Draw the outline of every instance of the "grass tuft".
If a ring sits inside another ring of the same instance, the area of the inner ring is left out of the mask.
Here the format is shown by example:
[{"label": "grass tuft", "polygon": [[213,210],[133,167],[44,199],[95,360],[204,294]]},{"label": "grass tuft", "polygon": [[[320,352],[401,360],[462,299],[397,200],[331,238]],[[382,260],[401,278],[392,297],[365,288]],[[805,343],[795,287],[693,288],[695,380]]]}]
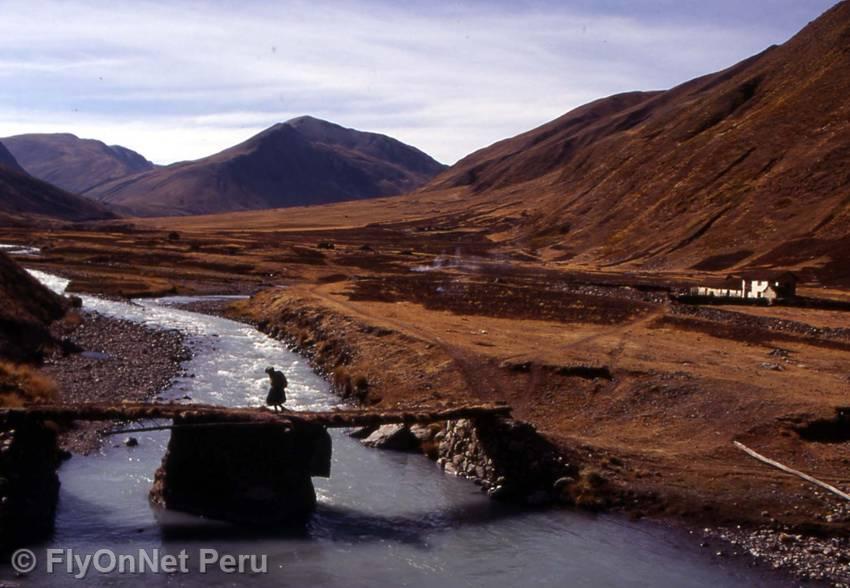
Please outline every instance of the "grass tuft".
[{"label": "grass tuft", "polygon": [[18,407],[28,403],[33,403],[55,401],[57,397],[58,387],[52,379],[39,372],[33,367],[0,361],[0,407]]}]

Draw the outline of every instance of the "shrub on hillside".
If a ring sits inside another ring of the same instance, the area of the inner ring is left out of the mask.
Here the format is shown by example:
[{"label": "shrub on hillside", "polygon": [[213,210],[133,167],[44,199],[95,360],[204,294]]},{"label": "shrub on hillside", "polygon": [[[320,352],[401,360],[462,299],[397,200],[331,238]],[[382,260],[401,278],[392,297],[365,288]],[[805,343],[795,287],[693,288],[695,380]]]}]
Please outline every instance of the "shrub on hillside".
[{"label": "shrub on hillside", "polygon": [[33,402],[46,402],[55,400],[57,396],[57,386],[53,380],[42,374],[32,367],[0,361],[0,407],[14,407]]}]

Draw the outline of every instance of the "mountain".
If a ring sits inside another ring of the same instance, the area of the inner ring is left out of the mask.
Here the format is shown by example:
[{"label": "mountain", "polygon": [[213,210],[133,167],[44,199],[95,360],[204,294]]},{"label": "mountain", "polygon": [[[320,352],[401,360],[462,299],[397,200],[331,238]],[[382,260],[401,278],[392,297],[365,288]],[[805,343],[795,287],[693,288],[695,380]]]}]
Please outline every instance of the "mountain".
[{"label": "mountain", "polygon": [[7,169],[21,173],[25,172],[14,157],[2,143],[0,143],[0,167],[4,167]]},{"label": "mountain", "polygon": [[82,197],[68,193],[52,185],[32,177],[16,164],[14,159],[0,142],[0,220],[5,222],[14,221],[31,221],[35,217],[74,221],[81,221],[114,218],[114,214],[101,205]]},{"label": "mountain", "polygon": [[24,169],[34,176],[70,192],[81,193],[100,183],[152,169],[154,165],[138,153],[121,146],[109,146],[100,141],[89,139],[81,139],[72,134],[63,133],[59,134],[26,134],[0,139],[4,143]]},{"label": "mountain", "polygon": [[86,196],[102,201],[130,213],[145,216],[199,214],[308,205],[399,194],[416,189],[444,170],[444,166],[420,151],[387,136],[358,131],[310,117],[301,117],[277,124],[242,143],[212,156],[195,161],[179,163],[103,184],[86,192]]},{"label": "mountain", "polygon": [[850,279],[850,261],[843,261],[850,244],[850,68],[850,3],[842,1],[782,46],[773,47],[726,70],[693,80],[668,91],[617,95],[583,106],[541,127],[473,153],[431,182],[423,192],[450,191],[469,200],[472,211],[470,221],[488,225],[502,239],[533,249],[545,257],[576,262],[722,270],[738,265],[809,267],[822,276],[841,274]]}]

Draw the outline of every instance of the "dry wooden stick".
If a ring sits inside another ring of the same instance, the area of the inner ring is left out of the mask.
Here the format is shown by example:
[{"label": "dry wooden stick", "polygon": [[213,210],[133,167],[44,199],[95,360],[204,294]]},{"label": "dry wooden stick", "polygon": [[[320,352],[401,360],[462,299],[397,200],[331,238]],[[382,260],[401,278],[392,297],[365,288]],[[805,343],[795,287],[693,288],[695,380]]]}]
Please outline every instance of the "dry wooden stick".
[{"label": "dry wooden stick", "polygon": [[758,453],[737,441],[733,441],[734,445],[755,459],[779,469],[787,473],[797,476],[834,494],[850,502],[850,495],[829,484],[797,470],[795,470],[776,461],[768,458]]}]

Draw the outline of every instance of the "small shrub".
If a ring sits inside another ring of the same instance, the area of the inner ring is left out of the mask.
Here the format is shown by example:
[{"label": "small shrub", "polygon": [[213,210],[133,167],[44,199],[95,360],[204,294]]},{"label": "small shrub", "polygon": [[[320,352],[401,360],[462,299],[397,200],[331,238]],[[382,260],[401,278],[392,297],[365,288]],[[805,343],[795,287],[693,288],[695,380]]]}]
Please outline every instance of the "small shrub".
[{"label": "small shrub", "polygon": [[336,392],[345,398],[351,396],[353,389],[351,376],[349,374],[346,369],[339,367],[333,371],[333,386]]},{"label": "small shrub", "polygon": [[606,479],[599,472],[592,470],[585,473],[584,479],[591,488],[599,488],[603,487],[606,483]]},{"label": "small shrub", "polygon": [[55,382],[32,367],[0,361],[0,406],[7,407],[21,406],[26,403],[55,401],[58,389]]},{"label": "small shrub", "polygon": [[75,310],[70,311],[61,319],[61,323],[64,328],[70,331],[74,330],[79,327],[83,323],[83,319],[81,313]]},{"label": "small shrub", "polygon": [[367,398],[369,389],[369,384],[367,378],[363,375],[357,375],[352,381],[353,392],[355,397],[362,402]]}]

